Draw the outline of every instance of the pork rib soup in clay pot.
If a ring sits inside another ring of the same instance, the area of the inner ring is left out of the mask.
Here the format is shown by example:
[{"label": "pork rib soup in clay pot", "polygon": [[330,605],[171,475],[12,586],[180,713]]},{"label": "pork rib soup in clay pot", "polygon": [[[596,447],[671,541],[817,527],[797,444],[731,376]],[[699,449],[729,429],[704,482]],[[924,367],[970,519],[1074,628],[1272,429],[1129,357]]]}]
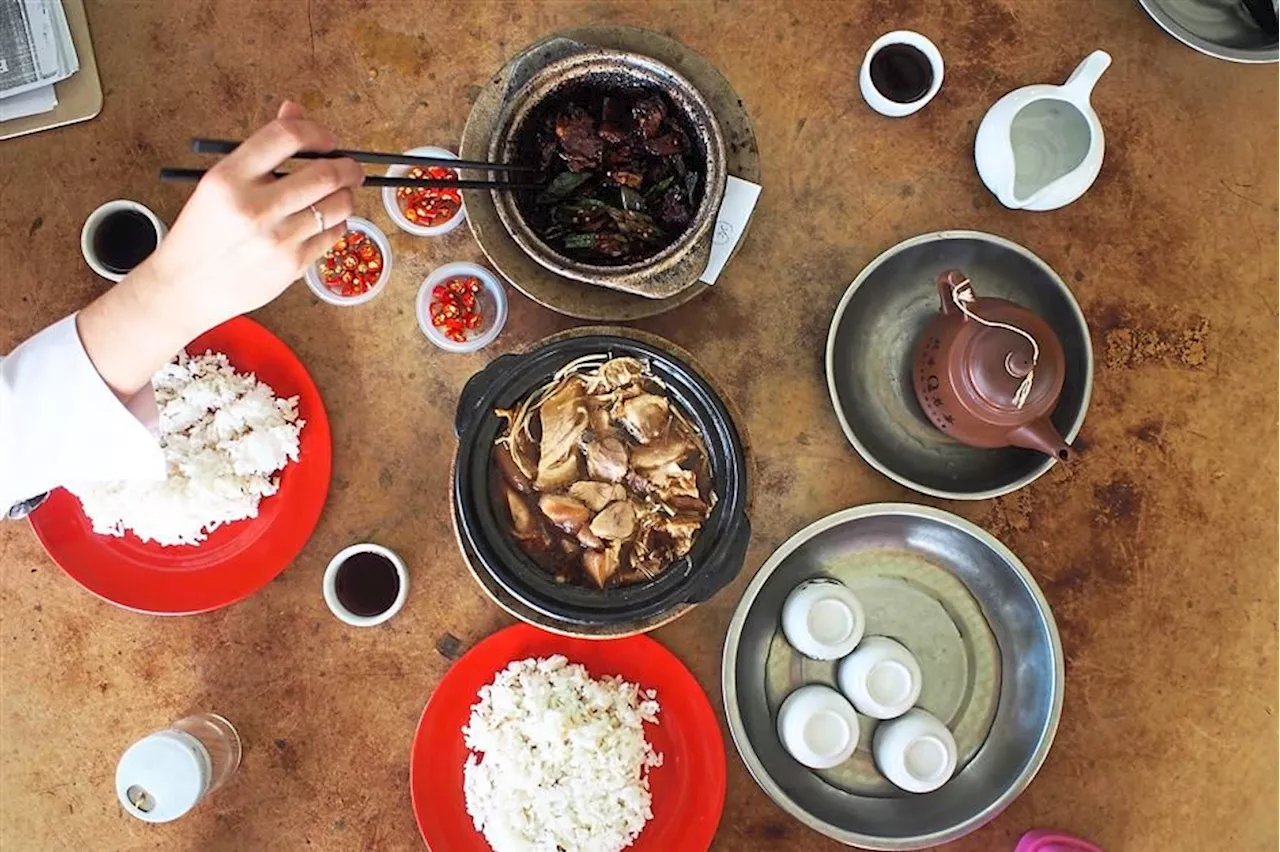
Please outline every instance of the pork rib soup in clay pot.
[{"label": "pork rib soup in clay pot", "polygon": [[689,554],[716,501],[704,440],[642,359],[599,355],[577,359],[560,370],[551,382],[511,409],[496,412],[506,423],[493,452],[491,495],[497,517],[508,522],[508,532],[524,553],[557,582],[602,590],[655,580],[676,561]]}]

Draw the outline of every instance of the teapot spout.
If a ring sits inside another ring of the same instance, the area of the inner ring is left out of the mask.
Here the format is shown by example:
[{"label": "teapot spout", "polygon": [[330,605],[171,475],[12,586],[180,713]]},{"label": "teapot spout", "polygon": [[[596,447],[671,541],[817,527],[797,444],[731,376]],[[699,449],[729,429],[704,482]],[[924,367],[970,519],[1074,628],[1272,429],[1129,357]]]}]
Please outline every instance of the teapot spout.
[{"label": "teapot spout", "polygon": [[1043,418],[1021,426],[1009,433],[1008,440],[1011,445],[1033,450],[1043,453],[1063,462],[1069,462],[1075,459],[1076,453],[1062,438],[1052,424],[1048,417]]}]

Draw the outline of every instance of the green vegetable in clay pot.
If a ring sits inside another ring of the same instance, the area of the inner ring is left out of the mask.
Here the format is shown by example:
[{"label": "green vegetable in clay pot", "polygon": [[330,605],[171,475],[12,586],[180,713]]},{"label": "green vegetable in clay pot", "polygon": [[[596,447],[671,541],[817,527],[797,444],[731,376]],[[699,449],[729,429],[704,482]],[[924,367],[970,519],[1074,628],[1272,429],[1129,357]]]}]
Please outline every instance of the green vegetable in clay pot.
[{"label": "green vegetable in clay pot", "polygon": [[663,233],[651,217],[643,213],[609,208],[608,213],[615,223],[621,233],[634,237],[645,243],[653,243],[660,242],[663,238]]},{"label": "green vegetable in clay pot", "polygon": [[631,241],[624,235],[620,233],[584,233],[567,235],[564,241],[566,249],[586,250],[592,251],[602,256],[612,258],[624,256],[631,247]]},{"label": "green vegetable in clay pot", "polygon": [[588,172],[567,172],[559,173],[544,190],[537,195],[536,203],[540,205],[554,204],[566,200],[594,176]]}]

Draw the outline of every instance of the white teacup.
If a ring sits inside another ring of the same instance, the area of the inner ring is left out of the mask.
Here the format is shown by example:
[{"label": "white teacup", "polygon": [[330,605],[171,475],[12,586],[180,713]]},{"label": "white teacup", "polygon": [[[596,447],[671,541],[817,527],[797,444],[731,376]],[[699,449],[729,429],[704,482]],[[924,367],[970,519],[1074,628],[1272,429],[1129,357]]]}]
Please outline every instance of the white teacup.
[{"label": "white teacup", "polygon": [[958,758],[958,750],[953,736],[944,724],[933,715],[919,708],[914,708],[896,719],[884,722],[877,727],[873,737],[873,753],[877,767],[892,783],[904,790],[914,793],[926,793],[938,789],[950,779],[956,770]]},{"label": "white teacup", "polygon": [[864,638],[855,650],[840,662],[837,675],[840,690],[848,697],[859,712],[876,719],[886,720],[900,716],[912,707],[918,699],[922,688],[922,673],[914,655],[900,643],[885,636],[870,636]]},{"label": "white teacup", "polygon": [[865,613],[855,594],[842,583],[831,578],[816,578],[800,584],[789,594],[782,607],[781,623],[786,640],[801,654],[816,660],[834,660],[849,654],[861,640],[865,629]]},{"label": "white teacup", "polygon": [[854,708],[839,692],[821,684],[811,684],[799,688],[790,694],[779,708],[777,722],[778,735],[786,751],[804,766],[815,769],[829,769],[849,759],[857,748],[859,736],[859,724]]},{"label": "white teacup", "polygon": [[[944,63],[940,52],[931,40],[917,32],[901,30],[888,33],[875,40],[866,53],[859,72],[859,87],[864,100],[877,112],[888,117],[904,117],[919,111],[935,97],[942,85],[944,73]],[[896,100],[890,93],[880,91],[873,81],[872,62],[880,52],[896,45],[901,45],[919,52],[927,60],[932,79],[926,90],[918,96],[908,101]]]}]

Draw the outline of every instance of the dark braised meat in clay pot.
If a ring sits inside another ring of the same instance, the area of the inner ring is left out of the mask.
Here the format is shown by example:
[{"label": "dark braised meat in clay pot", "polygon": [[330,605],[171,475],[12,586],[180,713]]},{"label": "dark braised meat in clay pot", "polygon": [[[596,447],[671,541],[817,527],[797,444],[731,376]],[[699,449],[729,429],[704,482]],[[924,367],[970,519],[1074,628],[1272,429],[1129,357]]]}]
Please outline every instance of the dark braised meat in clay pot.
[{"label": "dark braised meat in clay pot", "polygon": [[650,257],[674,241],[688,226],[701,199],[703,164],[662,93],[608,92],[586,88],[549,104],[533,122],[537,130],[524,144],[523,159],[537,163],[547,184],[541,192],[520,194],[519,204],[534,231],[549,245],[568,257],[591,264],[624,264]]}]

